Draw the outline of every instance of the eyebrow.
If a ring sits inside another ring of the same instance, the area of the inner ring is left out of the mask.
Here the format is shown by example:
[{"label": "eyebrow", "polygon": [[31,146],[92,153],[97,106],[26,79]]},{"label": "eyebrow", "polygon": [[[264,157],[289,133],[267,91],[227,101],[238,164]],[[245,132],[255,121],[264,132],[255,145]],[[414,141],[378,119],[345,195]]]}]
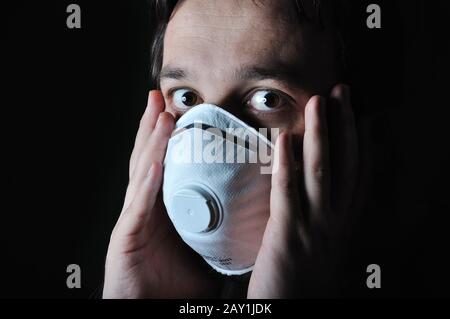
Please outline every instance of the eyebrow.
[{"label": "eyebrow", "polygon": [[284,64],[273,64],[275,65],[264,67],[259,67],[255,66],[243,67],[236,70],[234,75],[236,79],[243,80],[249,80],[260,81],[268,79],[278,80],[287,84],[293,84],[299,82],[300,78],[300,73],[295,66],[291,66]]},{"label": "eyebrow", "polygon": [[[271,66],[266,67],[248,66],[242,67],[234,71],[234,78],[237,80],[247,80],[260,81],[268,79],[276,80],[288,84],[298,84],[300,79],[299,73],[296,67],[283,64],[274,64]],[[167,65],[162,68],[159,76],[159,80],[165,79],[184,80],[189,80],[193,78],[193,74],[186,70],[178,67],[174,67]]]},{"label": "eyebrow", "polygon": [[186,79],[192,78],[191,77],[187,71],[181,68],[173,67],[172,68],[169,64],[168,66],[164,66],[161,70],[159,77],[159,80],[166,79],[173,79],[177,80]]}]

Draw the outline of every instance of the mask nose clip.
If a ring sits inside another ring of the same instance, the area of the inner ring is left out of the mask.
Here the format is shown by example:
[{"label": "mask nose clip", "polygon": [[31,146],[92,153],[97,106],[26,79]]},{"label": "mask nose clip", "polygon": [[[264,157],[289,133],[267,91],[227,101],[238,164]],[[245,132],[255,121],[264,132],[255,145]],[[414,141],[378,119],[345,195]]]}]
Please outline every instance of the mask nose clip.
[{"label": "mask nose clip", "polygon": [[217,228],[219,220],[220,214],[216,201],[211,193],[206,188],[196,185],[187,185],[172,194],[171,200],[173,212],[172,217],[173,222],[176,227],[181,230],[192,233],[207,233]]}]

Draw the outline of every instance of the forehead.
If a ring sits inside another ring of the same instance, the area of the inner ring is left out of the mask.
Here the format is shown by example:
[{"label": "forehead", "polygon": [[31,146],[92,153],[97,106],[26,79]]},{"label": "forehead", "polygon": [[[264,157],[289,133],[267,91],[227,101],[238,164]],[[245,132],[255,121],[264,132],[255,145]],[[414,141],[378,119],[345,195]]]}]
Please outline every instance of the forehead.
[{"label": "forehead", "polygon": [[[225,68],[230,68],[230,64],[252,64],[256,61],[260,64],[277,62],[281,64],[288,64],[293,60],[300,60],[303,36],[296,19],[294,6],[291,0],[269,0],[263,1],[251,0],[184,0],[176,8],[167,27],[164,40],[163,64],[180,65],[188,65],[192,68],[204,68],[206,62],[210,67]],[[222,64],[226,60],[226,67]]]}]

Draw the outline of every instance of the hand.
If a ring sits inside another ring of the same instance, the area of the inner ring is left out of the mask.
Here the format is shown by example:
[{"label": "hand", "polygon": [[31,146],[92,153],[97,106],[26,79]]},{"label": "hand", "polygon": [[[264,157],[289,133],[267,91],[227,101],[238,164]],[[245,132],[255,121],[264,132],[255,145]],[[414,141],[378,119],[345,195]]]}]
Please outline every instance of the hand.
[{"label": "hand", "polygon": [[[322,296],[333,293],[336,276],[336,266],[343,247],[357,174],[358,162],[357,139],[354,117],[351,109],[349,88],[344,85],[338,85],[332,90],[330,102],[326,110],[325,99],[318,96],[312,96],[305,108],[305,132],[303,140],[303,162],[300,171],[295,170],[293,148],[301,146],[293,145],[293,139],[286,133],[281,133],[276,143],[274,168],[278,168],[272,175],[272,187],[270,201],[270,216],[250,281],[248,291],[248,298],[280,298],[304,296]],[[331,122],[327,124],[327,111]]]},{"label": "hand", "polygon": [[218,292],[216,282],[211,276],[212,270],[206,270],[201,258],[181,241],[165,211],[160,192],[163,174],[162,164],[165,156],[168,141],[174,128],[174,120],[170,113],[164,112],[164,101],[160,91],[150,91],[147,108],[141,120],[130,162],[129,173],[129,182],[122,211],[112,233],[108,250],[105,268],[105,280],[103,292],[103,298],[179,298],[213,296]]}]

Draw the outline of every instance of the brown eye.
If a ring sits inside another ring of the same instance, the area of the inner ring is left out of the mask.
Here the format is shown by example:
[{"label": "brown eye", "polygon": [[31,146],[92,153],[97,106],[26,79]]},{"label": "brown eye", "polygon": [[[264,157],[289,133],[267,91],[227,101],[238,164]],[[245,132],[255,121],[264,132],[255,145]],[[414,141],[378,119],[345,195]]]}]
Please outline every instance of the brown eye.
[{"label": "brown eye", "polygon": [[181,110],[185,110],[194,106],[201,103],[201,100],[196,93],[190,90],[186,89],[177,89],[173,94],[173,102],[175,105],[175,107]]},{"label": "brown eye", "polygon": [[270,111],[282,105],[282,99],[277,93],[267,90],[259,90],[254,93],[251,97],[247,104],[258,111]]}]

